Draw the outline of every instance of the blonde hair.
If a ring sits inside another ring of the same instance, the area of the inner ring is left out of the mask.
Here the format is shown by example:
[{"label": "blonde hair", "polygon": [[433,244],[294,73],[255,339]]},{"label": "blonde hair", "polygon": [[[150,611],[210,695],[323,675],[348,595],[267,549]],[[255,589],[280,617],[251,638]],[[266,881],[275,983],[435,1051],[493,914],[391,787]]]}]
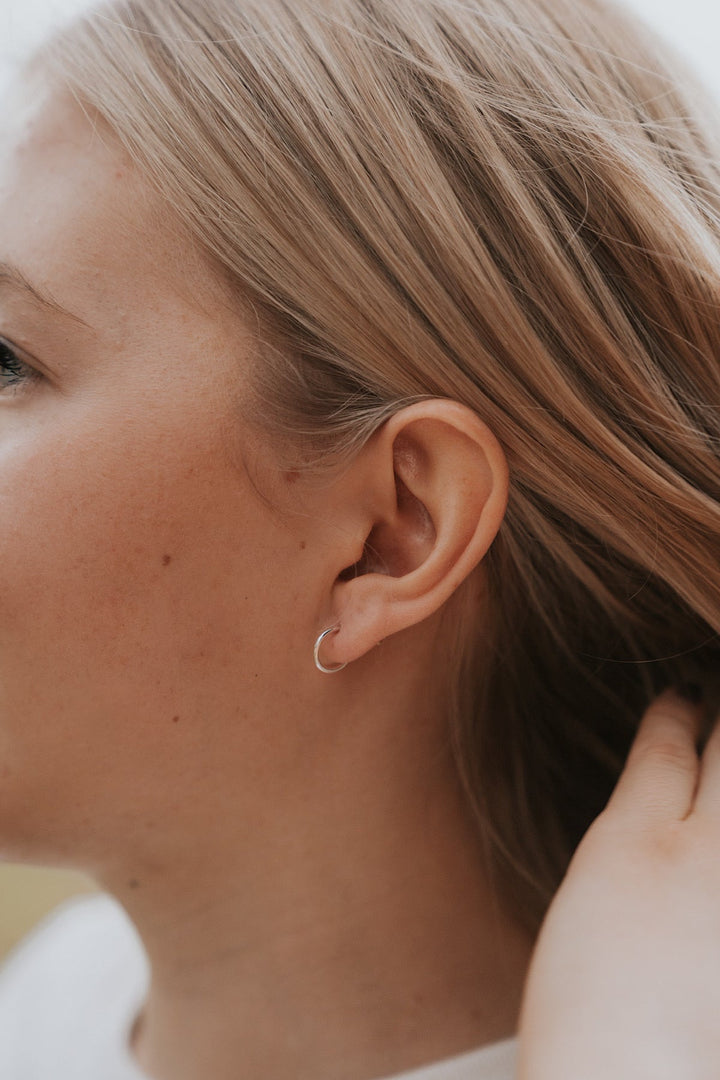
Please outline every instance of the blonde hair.
[{"label": "blonde hair", "polygon": [[354,452],[397,407],[425,396],[453,397],[475,410],[498,436],[509,461],[511,486],[506,518],[484,562],[487,590],[470,620],[452,670],[452,731],[461,776],[506,901],[529,928],[536,929],[582,834],[607,801],[644,705],[669,680],[709,681],[720,668],[720,177],[717,135],[703,122],[703,96],[649,31],[600,0],[122,0],[88,15],[52,43],[47,56],[83,104],[100,114],[235,291],[256,314],[259,340],[252,389],[266,427],[295,444],[304,463]]}]

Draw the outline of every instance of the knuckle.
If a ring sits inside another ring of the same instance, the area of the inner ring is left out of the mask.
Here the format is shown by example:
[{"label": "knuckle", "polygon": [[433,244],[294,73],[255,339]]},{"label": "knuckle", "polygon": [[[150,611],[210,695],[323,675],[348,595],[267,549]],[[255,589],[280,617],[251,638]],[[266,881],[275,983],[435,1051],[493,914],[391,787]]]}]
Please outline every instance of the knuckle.
[{"label": "knuckle", "polygon": [[646,761],[664,771],[669,770],[684,772],[695,767],[697,763],[697,756],[692,746],[683,740],[666,735],[647,744],[642,752]]}]

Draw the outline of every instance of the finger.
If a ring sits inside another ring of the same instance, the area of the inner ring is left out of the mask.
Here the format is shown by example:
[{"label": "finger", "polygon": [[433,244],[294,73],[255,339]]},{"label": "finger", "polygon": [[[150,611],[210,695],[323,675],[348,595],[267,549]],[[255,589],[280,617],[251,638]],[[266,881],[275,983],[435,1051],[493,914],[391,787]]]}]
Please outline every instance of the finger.
[{"label": "finger", "polygon": [[694,799],[700,767],[696,744],[700,729],[702,708],[680,696],[676,690],[668,688],[653,701],[643,716],[624,769],[606,808],[607,813],[614,815],[629,815],[639,823],[650,824],[682,819],[689,813]]},{"label": "finger", "polygon": [[720,718],[716,716],[714,722],[701,757],[698,787],[694,808],[698,813],[711,815],[716,817],[720,815]]}]

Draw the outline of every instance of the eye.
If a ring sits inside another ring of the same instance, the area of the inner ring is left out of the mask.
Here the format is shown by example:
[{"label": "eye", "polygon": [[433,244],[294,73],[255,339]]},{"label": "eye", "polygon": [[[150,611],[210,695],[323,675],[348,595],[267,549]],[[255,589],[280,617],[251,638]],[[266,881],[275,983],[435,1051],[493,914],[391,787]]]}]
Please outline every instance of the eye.
[{"label": "eye", "polygon": [[7,342],[0,339],[0,395],[7,389],[16,389],[23,385],[40,378],[39,373],[24,362]]}]

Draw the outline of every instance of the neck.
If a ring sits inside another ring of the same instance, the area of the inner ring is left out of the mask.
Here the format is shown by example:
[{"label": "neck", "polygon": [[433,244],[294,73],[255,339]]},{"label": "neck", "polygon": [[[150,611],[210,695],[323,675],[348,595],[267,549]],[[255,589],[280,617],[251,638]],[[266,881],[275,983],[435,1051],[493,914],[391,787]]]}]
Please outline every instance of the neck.
[{"label": "neck", "polygon": [[141,1068],[158,1080],[234,1080],[239,1074],[251,1080],[361,1080],[402,1071],[511,1036],[516,1030],[521,992],[533,942],[503,915],[484,870],[479,843],[462,801],[451,764],[439,754],[422,774],[408,761],[404,774],[395,761],[383,778],[377,771],[324,769],[312,791],[268,793],[265,813],[234,831],[219,806],[189,840],[187,820],[182,822],[183,853],[143,872],[113,872],[101,883],[124,904],[142,937],[153,972],[149,996],[136,1026],[133,1048]]}]

